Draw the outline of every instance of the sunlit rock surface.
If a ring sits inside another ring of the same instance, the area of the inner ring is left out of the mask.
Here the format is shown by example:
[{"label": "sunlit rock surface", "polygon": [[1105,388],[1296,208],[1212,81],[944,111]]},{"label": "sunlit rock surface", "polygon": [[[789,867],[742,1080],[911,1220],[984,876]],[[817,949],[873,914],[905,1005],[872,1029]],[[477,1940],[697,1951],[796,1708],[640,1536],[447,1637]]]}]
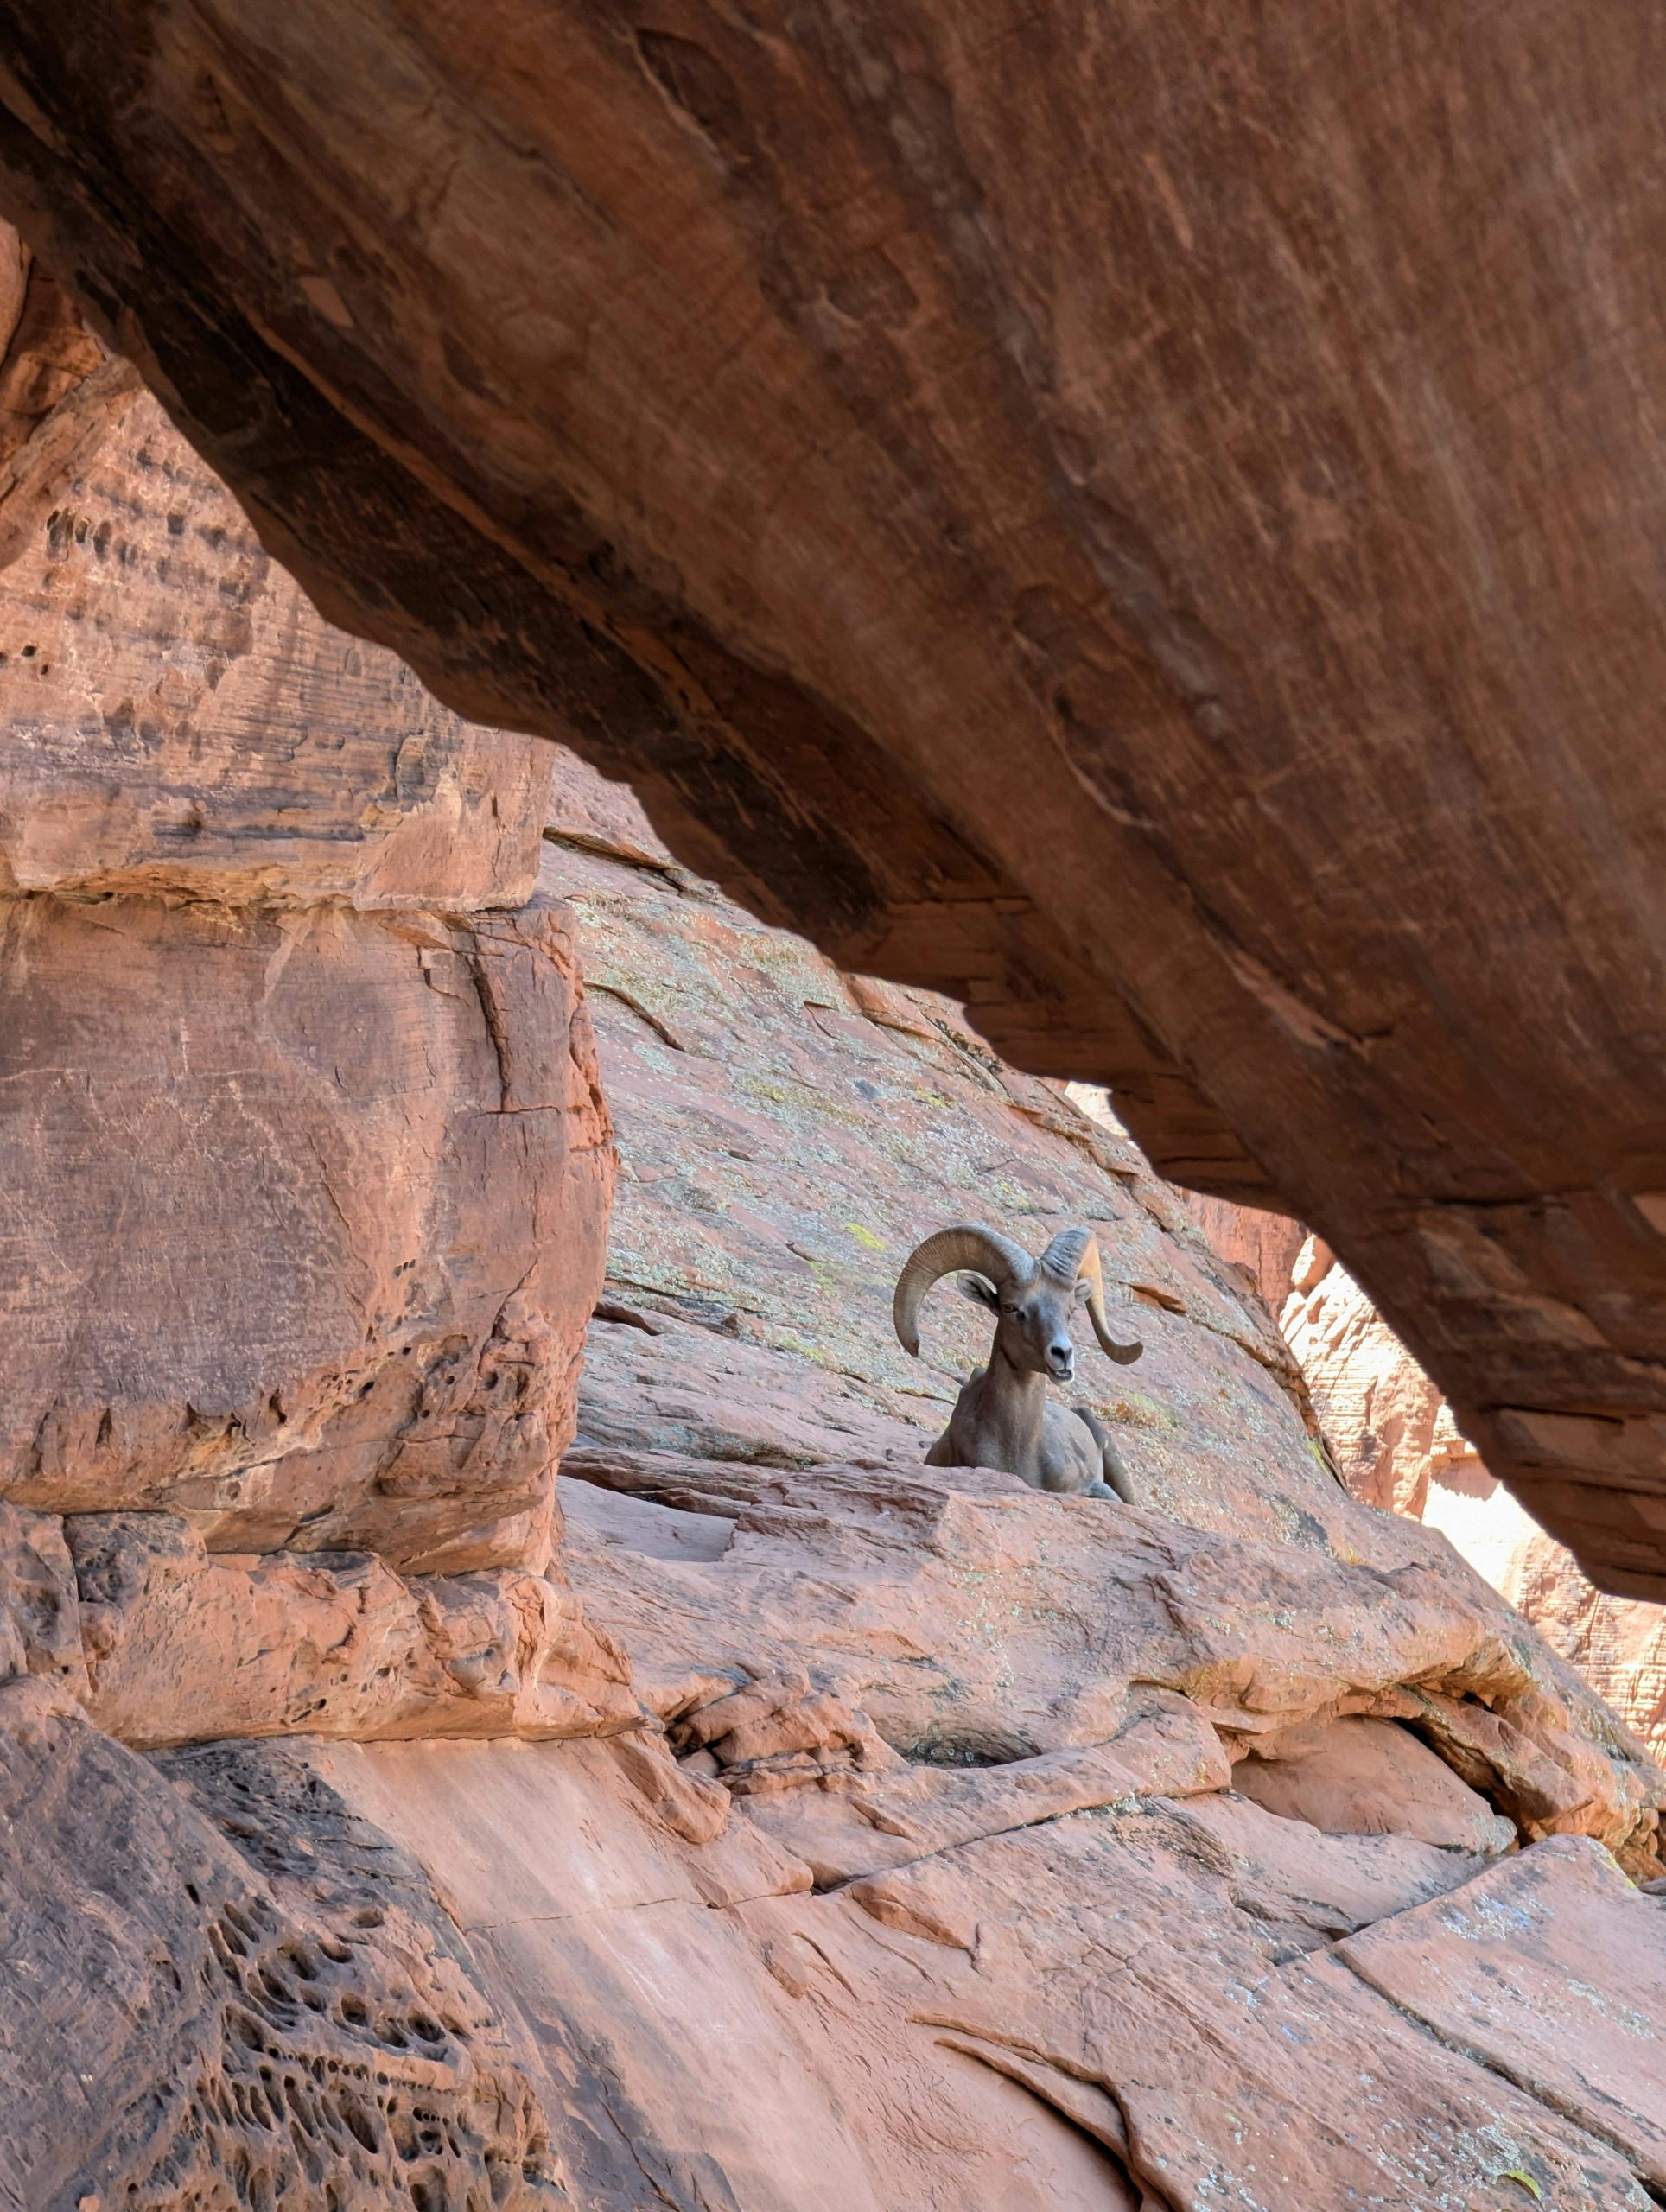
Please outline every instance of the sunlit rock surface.
[{"label": "sunlit rock surface", "polygon": [[422,1572],[543,1562],[553,1465],[571,1433],[577,1357],[599,1268],[613,1164],[568,914],[535,894],[546,764],[528,741],[469,728],[439,709],[391,658],[330,631],[261,550],[225,491],[144,398],[114,412],[0,582],[0,1157],[8,1193],[0,1287],[0,1494],[52,1511],[151,1506],[186,1515],[215,1550],[363,1550]]},{"label": "sunlit rock surface", "polygon": [[1353,1494],[1434,1527],[1563,1654],[1657,1755],[1666,1747],[1666,1606],[1611,1597],[1593,1586],[1570,1554],[1537,1525],[1491,1471],[1457,1426],[1450,1407],[1326,1245],[1270,1217],[1208,1201],[1191,1206],[1224,1257],[1249,1269],[1297,1357],[1336,1459]]},{"label": "sunlit rock surface", "polygon": [[[60,766],[69,780],[54,880],[10,897],[10,1227],[26,1298],[7,1309],[17,1437],[0,1529],[0,2201],[21,2212],[1181,2212],[1217,2197],[1504,2212],[1529,2194],[1573,2212],[1644,2212],[1662,2170],[1659,1772],[1578,1675],[1432,1532],[1351,1498],[1319,1448],[1299,1369],[1263,1307],[1124,1139],[1061,1091],[995,1060],[946,1000],[846,977],[679,869],[626,798],[561,760],[547,806],[521,741],[455,728],[438,783],[399,787],[402,673],[369,655],[352,677],[384,748],[296,745],[270,868],[250,867],[245,735],[214,721],[217,699],[259,696],[275,638],[254,624],[249,671],[181,700],[171,734],[121,756],[125,808],[149,758],[175,805],[194,744],[204,761],[202,872],[157,874],[155,813],[89,813],[67,721],[18,787],[36,821]],[[970,1213],[1038,1244],[1069,1221],[1096,1228],[1117,1331],[1147,1339],[1140,1366],[1111,1371],[1084,1344],[1078,1390],[1114,1428],[1140,1503],[1050,1498],[989,1470],[928,1471],[922,1456],[989,1325],[943,1286],[914,1363],[890,1335],[890,1282],[919,1235]],[[484,876],[422,882],[423,812],[472,789]],[[53,552],[117,669],[124,650],[95,538]],[[345,646],[295,600],[283,650],[347,676]],[[612,1097],[624,1170],[604,1283]],[[133,407],[106,439],[164,436]]]}]

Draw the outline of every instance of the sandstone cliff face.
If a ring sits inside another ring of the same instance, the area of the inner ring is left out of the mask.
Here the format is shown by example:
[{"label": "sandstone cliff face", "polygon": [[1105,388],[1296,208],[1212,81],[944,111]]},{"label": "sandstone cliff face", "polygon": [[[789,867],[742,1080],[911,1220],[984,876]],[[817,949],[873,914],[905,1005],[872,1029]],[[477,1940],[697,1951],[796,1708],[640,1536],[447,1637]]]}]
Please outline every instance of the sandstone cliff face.
[{"label": "sandstone cliff face", "polygon": [[226,494],[144,399],[127,411],[1,580],[0,987],[4,1006],[2,1148],[10,1198],[0,1336],[9,1381],[0,1416],[0,1495],[52,1512],[155,1506],[184,1515],[213,1550],[363,1549],[418,1571],[537,1561],[547,1540],[550,1471],[571,1430],[577,1353],[603,1234],[612,1163],[567,917],[535,893],[544,756],[525,741],[459,724],[389,659],[328,631],[258,546]]},{"label": "sandstone cliff face", "polygon": [[1163,1173],[1231,1198],[1276,1198],[1332,1240],[1529,1506],[1612,1590],[1660,1597],[1666,1471],[1666,1160],[1657,1052],[1666,757],[1657,740],[1661,541],[1654,387],[1661,26],[1633,1],[1425,11],[1371,0],[1250,10],[1226,0],[968,10],[963,0],[847,0],[834,12],[671,0],[649,16],[507,0],[299,0],[263,11],[224,0],[8,0],[0,197],[337,619],[398,649],[464,712],[563,738],[640,785],[682,856],[854,969],[947,990],[1009,1060],[1107,1084]]},{"label": "sandstone cliff face", "polygon": [[[16,577],[33,653],[7,659],[10,893],[3,1145],[13,1249],[0,1548],[0,2202],[11,2212],[1190,2212],[1227,2197],[1265,2204],[1645,2210],[1666,2182],[1666,1907],[1653,1896],[1666,1780],[1581,1681],[1434,1534],[1351,1499],[1313,1445],[1298,1368],[1268,1315],[1129,1145],[1065,1095],[996,1061],[945,1000],[848,977],[680,870],[626,796],[561,760],[548,803],[523,742],[455,724],[324,627],[233,529],[173,531],[157,482],[220,499],[139,402],[58,498],[67,512],[124,486],[129,585],[108,587],[98,530],[47,529]],[[1140,1503],[1046,1497],[998,1473],[921,1465],[987,1325],[942,1287],[918,1363],[889,1335],[891,1280],[916,1236],[970,1213],[1039,1243],[1071,1220],[1097,1228],[1117,1329],[1148,1339],[1131,1370],[1083,1355],[1082,1393],[1116,1433]],[[623,1169],[603,1284],[612,1098]],[[110,728],[103,704],[150,677],[144,715]],[[162,697],[155,664],[174,652],[205,680]],[[226,605],[247,615],[245,668],[217,626]],[[170,834],[183,802],[203,824],[181,857]]]},{"label": "sandstone cliff face", "polygon": [[493,1998],[427,1878],[268,1736],[569,1738],[635,1724],[627,1660],[557,1578],[554,1468],[571,1433],[582,1337],[600,1279],[614,1160],[567,911],[536,893],[545,761],[528,742],[458,723],[391,660],[330,631],[260,550],[223,488],[65,318],[29,266],[1,388],[8,472],[0,497],[0,1160],[6,1193],[0,1308],[0,2202],[25,2212],[99,2203],[167,2207],[546,2205],[568,2200],[519,2026]]},{"label": "sandstone cliff face", "polygon": [[1451,1409],[1351,1277],[1319,1239],[1306,1238],[1294,1224],[1216,1202],[1193,1201],[1192,1210],[1223,1255],[1250,1272],[1299,1360],[1331,1445],[1353,1495],[1440,1529],[1466,1559],[1536,1626],[1657,1754],[1666,1748],[1666,1607],[1611,1597],[1593,1588],[1570,1554],[1528,1516],[1459,1430]]}]

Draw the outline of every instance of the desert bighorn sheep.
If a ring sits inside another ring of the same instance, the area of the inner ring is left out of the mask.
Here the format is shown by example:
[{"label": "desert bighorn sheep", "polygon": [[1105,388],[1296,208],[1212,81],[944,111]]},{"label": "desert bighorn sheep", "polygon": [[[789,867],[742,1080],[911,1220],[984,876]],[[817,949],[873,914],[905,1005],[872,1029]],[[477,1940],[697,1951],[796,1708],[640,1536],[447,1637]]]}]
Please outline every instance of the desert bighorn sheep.
[{"label": "desert bighorn sheep", "polygon": [[1136,1502],[1111,1440],[1092,1414],[1048,1402],[1046,1381],[1071,1382],[1075,1353],[1068,1326],[1074,1305],[1084,1304],[1101,1348],[1110,1359],[1124,1365],[1141,1357],[1142,1344],[1120,1344],[1108,1333],[1100,1255],[1092,1231],[1080,1227],[1060,1231],[1037,1259],[1015,1243],[980,1224],[949,1227],[925,1239],[908,1259],[896,1283],[893,1322],[904,1349],[918,1357],[919,1307],[925,1294],[944,1274],[961,1273],[963,1293],[995,1313],[997,1323],[989,1364],[975,1370],[959,1394],[947,1428],[925,1455],[928,1465],[979,1466],[1005,1471],[1040,1490]]}]

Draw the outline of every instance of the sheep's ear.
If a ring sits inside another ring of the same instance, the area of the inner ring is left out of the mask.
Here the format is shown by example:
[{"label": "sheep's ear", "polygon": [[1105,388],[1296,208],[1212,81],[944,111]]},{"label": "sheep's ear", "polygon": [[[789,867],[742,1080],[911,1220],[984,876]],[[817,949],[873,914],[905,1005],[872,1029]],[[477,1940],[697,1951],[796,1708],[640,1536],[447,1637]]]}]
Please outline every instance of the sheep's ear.
[{"label": "sheep's ear", "polygon": [[999,1296],[995,1287],[985,1278],[976,1274],[963,1273],[957,1277],[957,1287],[961,1294],[971,1301],[992,1311],[999,1311]]},{"label": "sheep's ear", "polygon": [[1091,1297],[1092,1287],[1087,1275],[1078,1277],[1074,1286],[1072,1294],[1074,1303],[1079,1306],[1085,1306]]}]

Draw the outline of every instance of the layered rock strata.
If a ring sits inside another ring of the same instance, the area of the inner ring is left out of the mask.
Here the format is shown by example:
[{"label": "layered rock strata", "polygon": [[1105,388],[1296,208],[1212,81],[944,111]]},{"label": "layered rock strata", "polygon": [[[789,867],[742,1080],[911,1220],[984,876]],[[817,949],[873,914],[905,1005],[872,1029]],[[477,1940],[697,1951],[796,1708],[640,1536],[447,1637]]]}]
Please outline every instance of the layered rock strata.
[{"label": "layered rock strata", "polygon": [[0,1147],[10,1198],[0,1330],[8,1385],[0,1414],[0,1496],[49,1512],[152,1507],[185,1516],[213,1551],[363,1551],[418,1573],[543,1563],[553,1465],[571,1432],[578,1350],[599,1268],[612,1165],[567,916],[535,895],[543,776],[534,747],[446,715],[391,661],[328,630],[259,549],[228,497],[146,400],[130,409],[1,581],[0,986],[4,1008]]},{"label": "layered rock strata", "polygon": [[[424,771],[401,782],[404,681],[292,608],[274,633],[247,539],[200,546],[252,593],[250,656],[104,757],[107,810],[79,764],[77,670],[124,671],[123,596],[103,590],[98,528],[48,535],[54,650],[15,659],[18,865],[57,873],[11,897],[13,1233],[28,1261],[10,1357],[40,1414],[9,1462],[0,1523],[0,2196],[18,2211],[637,2211],[1175,2212],[1216,2199],[1503,2209],[1533,2194],[1576,2212],[1645,2212],[1663,2171],[1660,1774],[1581,1681],[1431,1532],[1352,1500],[1314,1446],[1299,1369],[1266,1313],[1132,1147],[1062,1092],[998,1062],[944,1000],[848,978],[681,871],[627,800],[563,761],[547,817],[523,745],[413,708]],[[1083,1368],[1082,1395],[1115,1430],[1141,1503],[1113,1508],[921,1460],[986,1326],[943,1287],[918,1363],[890,1336],[890,1281],[920,1232],[973,1213],[1037,1243],[1070,1221],[1096,1229],[1118,1329],[1148,1339],[1139,1369]],[[353,674],[328,748],[247,711],[274,653],[289,698],[315,665]],[[188,466],[141,405],[102,452],[128,483]],[[202,757],[204,859],[166,849],[194,747]],[[139,503],[127,569],[192,533]],[[608,1090],[626,1166],[606,1283],[601,1237],[612,1164]],[[421,830],[428,807],[481,829],[442,848]],[[36,834],[61,774],[64,835]],[[200,608],[192,584],[149,654]]]},{"label": "layered rock strata", "polygon": [[1659,1096],[1658,469],[1649,391],[1660,348],[1653,173],[1663,66],[1655,15],[1622,0],[1421,16],[1378,0],[1244,13],[1216,1],[968,10],[950,0],[850,0],[836,18],[671,0],[653,14],[388,0],[252,11],[218,0],[85,0],[72,14],[11,0],[0,111],[0,196],[336,618],[398,649],[464,712],[565,737],[639,782],[682,855],[854,968],[946,989],[1020,1065],[1110,1083],[1162,1172],[1230,1198],[1280,1201],[1331,1239],[1530,1510],[1612,1591],[1658,1597],[1666,1543],[1666,1150]]},{"label": "layered rock strata", "polygon": [[545,762],[528,741],[459,723],[389,658],[328,630],[166,421],[51,321],[30,270],[8,374],[0,641],[0,1154],[5,1190],[0,1411],[1,2201],[22,2212],[92,2206],[546,2206],[571,2202],[518,2025],[492,1995],[426,1877],[267,1736],[573,1738],[638,1726],[628,1662],[560,1575],[555,1465],[572,1432],[582,1335],[599,1284],[614,1160],[567,911],[537,893]]}]

